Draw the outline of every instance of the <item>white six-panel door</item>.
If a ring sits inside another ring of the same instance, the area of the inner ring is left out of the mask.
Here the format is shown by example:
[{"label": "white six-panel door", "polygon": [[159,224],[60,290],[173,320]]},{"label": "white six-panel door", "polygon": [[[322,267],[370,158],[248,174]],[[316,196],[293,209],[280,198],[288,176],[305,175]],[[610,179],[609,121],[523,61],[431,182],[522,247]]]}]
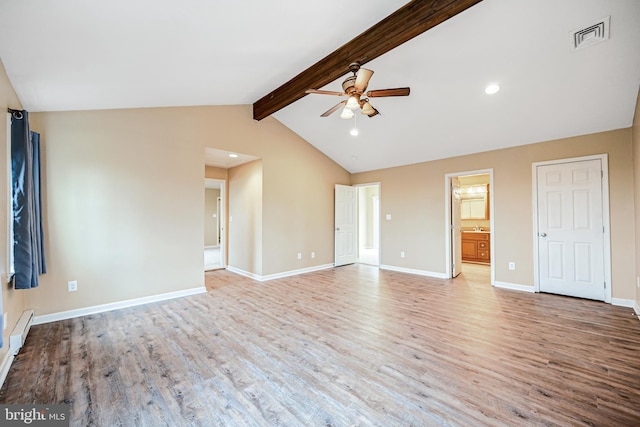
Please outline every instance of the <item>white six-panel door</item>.
[{"label": "white six-panel door", "polygon": [[540,291],[596,300],[605,300],[604,244],[603,199],[602,186],[602,159],[596,159],[536,166],[537,190],[537,205],[538,273]]},{"label": "white six-panel door", "polygon": [[338,266],[355,263],[357,259],[357,247],[358,243],[357,230],[357,208],[356,187],[341,185],[335,185],[335,234],[334,247],[335,245],[334,265]]}]

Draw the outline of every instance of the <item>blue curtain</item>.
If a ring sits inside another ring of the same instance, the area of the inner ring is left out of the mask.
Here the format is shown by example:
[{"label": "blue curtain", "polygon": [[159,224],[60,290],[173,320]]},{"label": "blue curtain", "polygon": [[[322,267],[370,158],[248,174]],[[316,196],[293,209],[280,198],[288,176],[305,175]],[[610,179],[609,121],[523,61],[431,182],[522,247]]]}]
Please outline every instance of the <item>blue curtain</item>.
[{"label": "blue curtain", "polygon": [[30,289],[38,286],[39,275],[46,273],[46,266],[44,250],[44,239],[42,219],[40,165],[40,135],[35,132],[31,132],[29,128],[28,115],[26,111],[13,111],[11,118],[11,162],[13,225],[14,279],[15,289]]}]

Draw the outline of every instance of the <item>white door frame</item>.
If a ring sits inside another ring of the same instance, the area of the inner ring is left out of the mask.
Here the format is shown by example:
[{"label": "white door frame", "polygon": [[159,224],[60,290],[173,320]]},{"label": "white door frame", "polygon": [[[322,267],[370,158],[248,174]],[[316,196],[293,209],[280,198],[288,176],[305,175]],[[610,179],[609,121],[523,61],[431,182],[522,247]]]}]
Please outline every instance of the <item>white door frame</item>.
[{"label": "white door frame", "polygon": [[205,182],[216,182],[220,184],[220,201],[221,199],[220,208],[220,214],[218,219],[220,228],[220,250],[221,266],[226,269],[228,267],[226,263],[226,244],[227,240],[226,225],[226,217],[227,213],[226,206],[227,202],[226,197],[226,189],[227,181],[222,179],[205,178]]},{"label": "white door frame", "polygon": [[494,217],[494,196],[495,190],[493,180],[493,168],[452,173],[445,174],[445,190],[444,194],[445,198],[445,253],[446,270],[446,278],[452,278],[453,273],[452,268],[452,257],[451,252],[452,248],[451,233],[452,222],[451,219],[451,179],[455,177],[484,174],[488,174],[490,183],[489,199],[490,225],[490,259],[491,285],[495,287],[495,257],[494,253],[495,247],[494,238]]},{"label": "white door frame", "polygon": [[569,158],[538,162],[532,163],[532,184],[533,206],[533,231],[534,255],[534,286],[535,292],[540,292],[539,264],[538,219],[538,197],[537,174],[537,167],[556,164],[576,162],[591,160],[601,160],[602,170],[602,191],[603,217],[604,231],[603,235],[604,269],[604,276],[606,284],[605,293],[605,302],[612,303],[611,245],[610,243],[609,186],[608,156],[605,152],[605,154]]}]

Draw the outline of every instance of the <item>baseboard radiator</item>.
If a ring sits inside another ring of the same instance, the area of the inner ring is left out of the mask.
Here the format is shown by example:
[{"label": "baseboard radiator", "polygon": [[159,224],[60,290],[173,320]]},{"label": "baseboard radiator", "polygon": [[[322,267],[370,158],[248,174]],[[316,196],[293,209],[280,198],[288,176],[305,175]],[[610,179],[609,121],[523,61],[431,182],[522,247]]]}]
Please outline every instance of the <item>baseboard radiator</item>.
[{"label": "baseboard radiator", "polygon": [[24,344],[28,333],[33,323],[34,314],[34,310],[28,310],[24,311],[12,332],[10,337],[9,350],[12,355],[16,356]]}]

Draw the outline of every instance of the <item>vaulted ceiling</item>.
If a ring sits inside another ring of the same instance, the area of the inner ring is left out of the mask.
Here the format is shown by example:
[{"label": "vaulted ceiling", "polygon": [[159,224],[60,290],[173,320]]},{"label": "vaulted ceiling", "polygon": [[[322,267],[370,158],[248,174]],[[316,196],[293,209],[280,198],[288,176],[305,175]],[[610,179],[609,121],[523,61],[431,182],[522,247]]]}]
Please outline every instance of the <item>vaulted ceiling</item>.
[{"label": "vaulted ceiling", "polygon": [[[369,83],[369,89],[411,86],[410,97],[371,99],[381,116],[342,120],[337,113],[324,119],[319,116],[341,99],[310,94],[275,112],[273,116],[352,173],[627,127],[632,123],[640,79],[640,1],[634,0],[485,0],[364,65],[375,72]],[[229,2],[202,0],[151,0],[95,2],[80,0],[28,0],[0,2],[0,58],[24,107],[31,111],[53,111],[168,106],[252,104],[406,4],[405,0],[297,1],[284,0]],[[607,21],[609,28],[586,31],[581,47],[576,50],[572,33]],[[344,62],[344,74],[321,89],[339,91],[350,61]],[[484,94],[486,84],[497,82],[502,89],[495,95]],[[361,131],[356,138],[348,134],[354,124]]]}]

